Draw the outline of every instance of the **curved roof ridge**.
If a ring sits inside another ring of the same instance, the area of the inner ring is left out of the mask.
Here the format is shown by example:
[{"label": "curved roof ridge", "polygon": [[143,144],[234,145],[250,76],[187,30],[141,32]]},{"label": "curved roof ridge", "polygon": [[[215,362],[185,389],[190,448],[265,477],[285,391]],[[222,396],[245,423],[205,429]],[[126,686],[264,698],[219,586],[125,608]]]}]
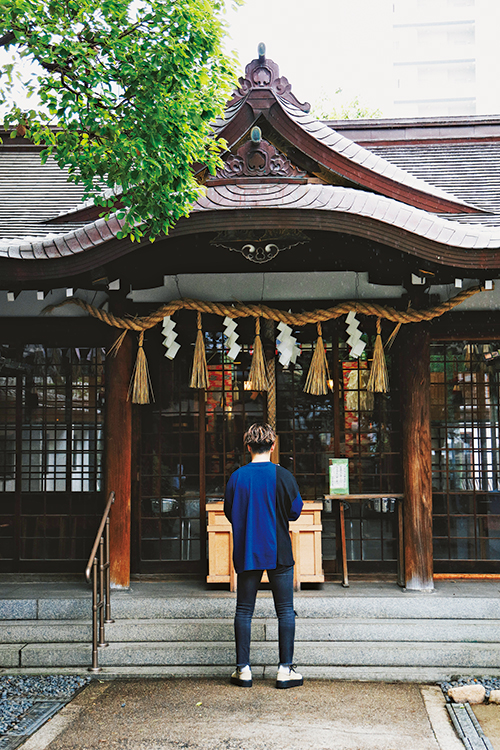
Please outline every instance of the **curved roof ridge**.
[{"label": "curved roof ridge", "polygon": [[274,208],[285,209],[298,208],[347,213],[371,218],[381,223],[393,226],[415,235],[450,247],[492,249],[500,248],[500,227],[491,227],[487,229],[473,224],[468,224],[443,217],[378,194],[332,185],[321,185],[308,183],[296,185],[289,184],[280,186],[264,184],[254,185],[236,184],[209,187],[206,194],[193,205],[193,212],[220,210],[263,208]]},{"label": "curved roof ridge", "polygon": [[18,244],[10,238],[0,240],[0,258],[12,258],[23,260],[33,260],[54,259],[77,254],[101,245],[110,240],[115,239],[125,224],[125,219],[119,220],[115,213],[107,220],[101,218],[75,230],[58,233],[52,233],[39,237],[24,238]]},{"label": "curved roof ridge", "polygon": [[413,175],[400,167],[351,140],[319,120],[312,115],[301,110],[285,98],[277,95],[277,100],[281,106],[294,121],[300,127],[317,140],[322,142],[335,152],[367,169],[393,181],[443,199],[449,200],[468,208],[477,208],[477,207],[434,185]]},{"label": "curved roof ridge", "polygon": [[[256,184],[233,184],[209,187],[193,206],[191,214],[199,214],[205,212],[261,208],[286,210],[301,209],[353,215],[371,219],[381,224],[442,245],[461,249],[492,250],[500,248],[500,227],[485,227],[461,222],[431,213],[382,195],[334,185],[308,184]],[[107,220],[101,218],[75,230],[42,237],[24,238],[22,242],[16,243],[9,239],[0,242],[0,258],[9,258],[21,260],[48,260],[79,254],[116,239],[125,222],[114,214]]]}]

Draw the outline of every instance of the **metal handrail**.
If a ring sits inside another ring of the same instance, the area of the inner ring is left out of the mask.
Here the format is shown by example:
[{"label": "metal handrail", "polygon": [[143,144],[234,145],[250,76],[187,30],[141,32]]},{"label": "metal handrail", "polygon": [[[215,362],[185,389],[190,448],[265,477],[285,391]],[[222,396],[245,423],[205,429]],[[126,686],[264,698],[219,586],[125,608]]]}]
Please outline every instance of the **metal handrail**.
[{"label": "metal handrail", "polygon": [[110,557],[109,516],[111,507],[115,499],[115,493],[111,490],[96,536],[85,572],[86,577],[89,582],[92,576],[92,666],[87,669],[92,672],[98,672],[102,670],[98,663],[98,648],[109,646],[105,641],[105,623],[112,623],[110,603]]}]

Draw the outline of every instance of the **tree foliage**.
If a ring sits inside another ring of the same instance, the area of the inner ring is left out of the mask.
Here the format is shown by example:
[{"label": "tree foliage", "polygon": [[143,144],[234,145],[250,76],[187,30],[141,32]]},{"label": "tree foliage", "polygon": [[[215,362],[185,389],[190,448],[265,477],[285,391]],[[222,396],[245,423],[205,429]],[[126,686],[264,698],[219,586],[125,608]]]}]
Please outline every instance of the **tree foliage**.
[{"label": "tree foliage", "polygon": [[[348,102],[342,102],[323,95],[318,102],[316,102],[312,108],[312,112],[315,117],[321,120],[330,120],[353,119],[376,118],[381,117],[381,111],[378,109],[373,110],[360,103],[358,95]],[[341,95],[343,91],[341,87],[335,91],[335,96]]]},{"label": "tree foliage", "polygon": [[[204,163],[212,173],[219,162],[220,145],[210,136],[211,124],[222,109],[234,82],[232,59],[225,56],[222,49],[224,0],[0,0],[0,46],[15,46],[23,57],[38,63],[38,76],[24,84],[30,94],[37,94],[41,107],[31,110],[14,106],[6,117],[5,125],[44,146],[42,158],[54,157],[61,168],[68,168],[71,180],[84,184],[85,197],[111,209],[117,198],[103,198],[103,185],[119,195],[127,221],[124,232],[136,240],[146,233],[153,238],[166,231],[185,214],[201,190],[191,171],[193,163]],[[4,102],[15,88],[15,66],[8,62],[0,72]]]}]

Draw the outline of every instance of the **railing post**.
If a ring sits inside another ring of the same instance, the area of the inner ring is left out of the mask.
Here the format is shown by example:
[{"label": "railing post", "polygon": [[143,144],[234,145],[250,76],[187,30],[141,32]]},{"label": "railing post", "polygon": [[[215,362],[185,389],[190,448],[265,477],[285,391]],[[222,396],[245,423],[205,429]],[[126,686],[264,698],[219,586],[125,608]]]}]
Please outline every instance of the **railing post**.
[{"label": "railing post", "polygon": [[109,517],[106,519],[105,534],[105,623],[113,623],[114,621],[111,616],[110,589],[110,522]]},{"label": "railing post", "polygon": [[98,563],[97,558],[94,558],[92,570],[93,575],[92,600],[92,613],[93,617],[92,640],[92,666],[88,668],[88,671],[99,673],[101,669],[98,665],[98,639],[97,635],[98,631],[98,604],[97,600],[98,594],[98,578],[97,567]]},{"label": "railing post", "polygon": [[105,623],[115,622],[111,619],[110,598],[110,552],[109,513],[115,498],[115,493],[111,492],[99,527],[86,570],[86,577],[89,582],[92,572],[92,666],[87,669],[92,672],[98,672],[102,670],[98,665],[98,649],[109,645],[105,641]]},{"label": "railing post", "polygon": [[104,610],[105,604],[104,594],[105,596],[104,581],[104,536],[101,536],[99,544],[99,643],[99,647],[105,647],[108,645],[105,641],[105,634],[104,621],[105,614]]}]

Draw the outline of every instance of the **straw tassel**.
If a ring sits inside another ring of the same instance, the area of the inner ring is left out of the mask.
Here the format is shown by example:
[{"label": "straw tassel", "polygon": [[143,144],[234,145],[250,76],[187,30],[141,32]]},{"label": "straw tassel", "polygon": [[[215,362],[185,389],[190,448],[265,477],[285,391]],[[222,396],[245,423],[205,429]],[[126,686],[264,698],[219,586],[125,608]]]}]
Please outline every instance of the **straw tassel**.
[{"label": "straw tassel", "polygon": [[385,344],[385,349],[390,350],[399,331],[402,325],[402,322],[398,322],[391,333]]},{"label": "straw tassel", "polygon": [[369,381],[368,380],[367,391],[385,393],[389,391],[389,383],[388,374],[381,334],[381,319],[378,317],[376,327],[377,331],[372,364]]},{"label": "straw tassel", "polygon": [[255,337],[253,347],[253,354],[249,376],[250,388],[254,391],[267,391],[269,387],[267,375],[267,371],[260,334],[260,318],[257,317],[255,323]]},{"label": "straw tassel", "polygon": [[328,392],[328,385],[329,375],[327,359],[322,334],[321,323],[317,322],[317,328],[318,336],[314,352],[311,361],[304,388],[304,392],[314,395],[326,395]]},{"label": "straw tassel", "polygon": [[204,340],[203,338],[201,313],[197,311],[197,328],[198,328],[196,341],[190,387],[200,389],[207,389],[209,384]]},{"label": "straw tassel", "polygon": [[139,333],[137,358],[129,387],[128,398],[132,400],[132,403],[143,404],[148,404],[151,400],[155,401],[146,357],[143,346],[144,338],[144,330]]},{"label": "straw tassel", "polygon": [[124,329],[115,341],[108,351],[108,355],[116,357],[125,337],[128,333],[128,329]]}]

